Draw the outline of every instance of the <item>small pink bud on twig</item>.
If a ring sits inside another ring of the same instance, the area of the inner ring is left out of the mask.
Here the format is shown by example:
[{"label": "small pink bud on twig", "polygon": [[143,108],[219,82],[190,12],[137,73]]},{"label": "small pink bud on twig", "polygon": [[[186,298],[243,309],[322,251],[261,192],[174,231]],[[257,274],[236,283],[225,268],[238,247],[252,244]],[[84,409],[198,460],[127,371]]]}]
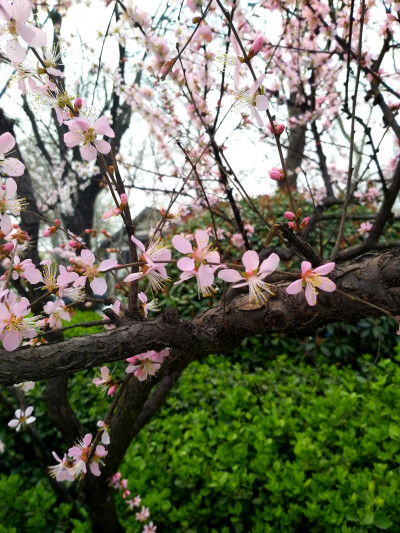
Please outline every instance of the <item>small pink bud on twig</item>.
[{"label": "small pink bud on twig", "polygon": [[296,216],[293,212],[289,211],[284,213],[285,218],[289,221],[291,221],[295,220]]},{"label": "small pink bud on twig", "polygon": [[[275,129],[275,134],[279,136],[280,135],[282,134],[285,129],[285,125],[283,124],[279,124],[275,122],[274,121],[273,125]],[[272,126],[269,122],[267,125],[268,130],[272,133],[274,133],[274,131]]]},{"label": "small pink bud on twig", "polygon": [[309,221],[309,217],[305,217],[307,218],[304,218],[300,225],[300,230],[304,230],[307,226]]},{"label": "small pink bud on twig", "polygon": [[260,52],[263,46],[264,42],[264,35],[260,35],[255,38],[255,39],[249,51],[248,55],[249,59],[251,59]]},{"label": "small pink bud on twig", "polygon": [[284,174],[282,169],[275,168],[271,169],[271,170],[269,174],[270,178],[276,181],[280,181],[284,179]]}]

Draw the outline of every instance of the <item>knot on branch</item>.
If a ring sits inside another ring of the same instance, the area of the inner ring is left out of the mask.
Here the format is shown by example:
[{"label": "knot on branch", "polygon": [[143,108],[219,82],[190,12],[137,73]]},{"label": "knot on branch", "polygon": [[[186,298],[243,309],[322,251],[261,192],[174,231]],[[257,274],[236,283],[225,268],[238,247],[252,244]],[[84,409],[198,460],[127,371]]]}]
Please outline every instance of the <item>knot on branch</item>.
[{"label": "knot on branch", "polygon": [[119,327],[124,324],[124,320],[111,308],[106,308],[108,309],[104,309],[103,313],[106,317],[110,319],[111,324],[115,325],[115,326]]},{"label": "knot on branch", "polygon": [[171,307],[166,309],[162,316],[162,321],[171,325],[178,325],[180,321],[179,315],[175,307]]}]

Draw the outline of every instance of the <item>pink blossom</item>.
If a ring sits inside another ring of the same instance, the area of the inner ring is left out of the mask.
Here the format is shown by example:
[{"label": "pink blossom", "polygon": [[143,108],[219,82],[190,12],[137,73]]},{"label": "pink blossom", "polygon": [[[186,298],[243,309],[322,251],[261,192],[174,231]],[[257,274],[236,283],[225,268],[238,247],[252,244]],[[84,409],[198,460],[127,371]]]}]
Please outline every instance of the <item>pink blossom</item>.
[{"label": "pink blossom", "polygon": [[11,151],[14,147],[16,142],[12,134],[7,132],[0,135],[0,173],[11,176],[16,177],[22,176],[25,170],[25,166],[18,159],[10,157],[6,158],[6,154]]},{"label": "pink blossom", "polygon": [[60,459],[57,454],[53,450],[52,454],[56,460],[59,464],[54,466],[48,467],[49,475],[54,478],[59,482],[66,481],[74,481],[74,476],[72,470],[75,462],[66,458],[66,454],[64,454],[63,459]]},{"label": "pink blossom", "polygon": [[149,508],[142,506],[142,508],[140,512],[136,513],[135,517],[137,521],[142,522],[144,522],[149,518],[150,514]]},{"label": "pink blossom", "polygon": [[67,309],[65,302],[62,299],[58,298],[53,302],[47,302],[43,309],[45,313],[49,315],[48,323],[51,328],[62,328],[62,320],[70,322],[71,320],[71,316]]},{"label": "pink blossom", "polygon": [[152,520],[149,524],[144,526],[142,533],[156,533],[157,527],[153,524]]},{"label": "pink blossom", "polygon": [[73,283],[73,287],[83,287],[88,279],[93,292],[100,295],[104,294],[107,290],[107,285],[106,280],[102,277],[102,273],[117,266],[118,261],[114,259],[109,259],[102,261],[99,265],[95,264],[95,256],[90,250],[84,249],[81,253],[83,275],[78,277]]},{"label": "pink blossom", "polygon": [[254,82],[248,91],[236,91],[235,96],[236,106],[241,112],[245,112],[248,108],[252,120],[256,120],[259,127],[263,127],[263,121],[258,111],[266,111],[269,104],[268,98],[263,94],[259,94],[260,86],[263,91],[262,83],[265,78],[265,74],[263,74]]},{"label": "pink blossom", "polygon": [[21,344],[23,337],[31,339],[36,336],[39,329],[37,322],[38,318],[33,316],[30,311],[30,303],[28,299],[24,297],[18,300],[14,292],[9,291],[5,299],[0,304],[0,339],[3,344],[3,348],[8,351],[14,351]]},{"label": "pink blossom", "polygon": [[148,311],[152,311],[155,312],[159,311],[158,304],[158,300],[154,299],[150,302],[148,302],[148,299],[145,293],[141,292],[137,295],[141,303],[141,308],[146,319],[148,315]]},{"label": "pink blossom", "polygon": [[140,381],[144,381],[147,377],[155,374],[160,368],[164,358],[169,355],[170,349],[166,348],[160,352],[157,352],[153,350],[143,353],[136,355],[125,360],[130,363],[126,370],[127,373],[134,373],[135,377]]},{"label": "pink blossom", "polygon": [[368,237],[371,230],[373,226],[372,223],[368,222],[363,222],[362,224],[361,222],[359,229],[358,227],[358,232],[360,236],[365,235],[365,237]]},{"label": "pink blossom", "polygon": [[160,291],[169,280],[167,272],[165,268],[167,262],[171,260],[171,252],[164,245],[164,241],[160,238],[157,239],[151,242],[146,249],[141,241],[132,236],[131,240],[142,252],[140,260],[146,263],[141,268],[141,272],[131,273],[124,280],[125,282],[129,282],[147,277],[151,289],[154,293]]},{"label": "pink blossom", "polygon": [[210,26],[203,20],[202,20],[194,36],[193,37],[193,42],[196,43],[197,48],[199,51],[202,41],[205,41],[209,43],[212,41],[212,34]]},{"label": "pink blossom", "polygon": [[327,263],[319,267],[312,269],[311,263],[307,261],[303,261],[301,265],[301,278],[292,283],[285,289],[288,294],[298,294],[304,285],[306,286],[305,291],[305,295],[307,302],[310,306],[316,305],[318,292],[317,288],[327,292],[332,292],[336,290],[336,284],[324,275],[329,273],[336,267],[334,262]]},{"label": "pink blossom", "polygon": [[272,168],[269,174],[270,178],[276,181],[280,181],[284,179],[284,174],[282,169],[274,168]]},{"label": "pink blossom", "polygon": [[[74,476],[83,475],[87,472],[87,462],[91,449],[92,434],[86,434],[83,439],[77,442],[76,445],[69,449],[68,454],[71,457],[75,458],[76,461],[71,471]],[[92,474],[99,477],[101,473],[100,471],[99,464],[103,465],[101,458],[106,456],[108,453],[102,445],[98,445],[93,456],[92,456],[89,468]]]},{"label": "pink blossom", "polygon": [[121,202],[119,206],[111,208],[102,215],[102,219],[105,220],[121,214],[127,206],[128,202],[128,199],[127,194],[124,193],[120,195]]},{"label": "pink blossom", "polygon": [[[213,287],[215,271],[222,266],[220,263],[220,257],[218,252],[211,249],[211,245],[208,244],[209,236],[207,232],[203,230],[197,230],[195,234],[195,240],[198,247],[193,247],[189,240],[179,235],[172,237],[172,243],[176,250],[188,255],[178,260],[177,265],[182,272],[180,276],[180,280],[174,284],[178,284],[195,276],[197,280],[199,295],[206,296],[212,295],[215,291]],[[214,265],[207,264],[214,263]]]},{"label": "pink blossom", "polygon": [[133,510],[134,507],[139,507],[141,503],[141,499],[140,495],[139,495],[134,498],[130,500],[126,501],[126,502],[128,505],[130,510]]},{"label": "pink blossom", "polygon": [[231,243],[238,248],[242,248],[243,247],[245,243],[243,237],[241,233],[236,233],[231,236]]},{"label": "pink blossom", "polygon": [[[32,284],[36,284],[43,281],[42,275],[40,271],[35,266],[31,259],[26,259],[21,262],[20,257],[16,256],[14,258],[12,272],[11,276],[14,281],[19,278],[25,279]],[[6,279],[3,275],[2,279]]]},{"label": "pink blossom", "polygon": [[110,428],[109,427],[104,421],[101,420],[97,422],[97,426],[99,427],[102,432],[102,444],[107,445],[111,444],[110,443],[110,439],[109,432]]},{"label": "pink blossom", "polygon": [[1,219],[0,228],[3,233],[7,235],[12,231],[12,223],[11,218],[7,212],[9,212],[15,216],[20,214],[21,209],[25,206],[24,201],[16,197],[17,191],[17,183],[11,178],[7,178],[5,184],[0,184],[0,215]]},{"label": "pink blossom", "polygon": [[242,262],[245,268],[245,272],[241,274],[236,269],[224,269],[219,272],[218,277],[223,280],[229,282],[235,282],[234,288],[239,288],[245,286],[249,286],[249,299],[264,305],[267,301],[266,292],[273,294],[269,288],[269,285],[262,280],[276,270],[280,260],[278,255],[273,253],[266,259],[261,264],[259,269],[259,256],[255,251],[249,250],[242,255]]},{"label": "pink blossom", "polygon": [[26,23],[31,15],[31,4],[30,0],[16,0],[11,4],[6,0],[1,0],[0,7],[0,19],[4,20],[7,24],[1,29],[1,33],[9,34],[9,39],[6,44],[6,51],[7,55],[12,62],[22,63],[26,56],[26,51],[17,40],[19,36],[32,47],[40,47],[46,45],[47,39],[45,32],[33,26],[27,26]]},{"label": "pink blossom", "polygon": [[110,144],[103,140],[97,140],[98,135],[106,135],[112,139],[115,135],[113,130],[112,130],[106,117],[104,115],[93,122],[93,120],[83,117],[76,117],[64,123],[69,127],[70,131],[64,135],[64,141],[68,147],[74,147],[83,144],[80,149],[83,160],[91,161],[97,158],[97,152],[103,154],[107,154],[110,152],[111,148]]},{"label": "pink blossom", "polygon": [[15,428],[18,433],[23,427],[29,424],[33,423],[37,418],[31,415],[34,409],[34,406],[30,406],[24,411],[18,408],[15,412],[15,417],[17,418],[11,420],[8,424],[8,427]]},{"label": "pink blossom", "polygon": [[92,380],[92,382],[95,386],[100,388],[110,396],[113,396],[118,387],[119,382],[113,379],[111,375],[107,366],[103,366],[100,370],[100,376],[98,379],[97,377]]}]

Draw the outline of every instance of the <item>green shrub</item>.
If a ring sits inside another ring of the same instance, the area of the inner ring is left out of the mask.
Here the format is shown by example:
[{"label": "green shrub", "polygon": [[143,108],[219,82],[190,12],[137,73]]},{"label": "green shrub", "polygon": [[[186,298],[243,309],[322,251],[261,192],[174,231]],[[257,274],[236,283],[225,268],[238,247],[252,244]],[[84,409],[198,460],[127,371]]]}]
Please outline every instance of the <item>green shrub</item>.
[{"label": "green shrub", "polygon": [[[152,518],[164,532],[229,532],[308,531],[315,532],[380,530],[400,531],[400,521],[398,512],[400,448],[400,369],[397,361],[384,360],[375,365],[368,355],[359,360],[359,372],[349,368],[296,366],[282,355],[267,368],[247,374],[241,366],[221,357],[209,357],[205,364],[195,363],[188,368],[159,416],[144,429],[128,451],[122,471],[129,480],[132,493],[140,493],[151,510]],[[125,505],[120,501],[120,510],[129,531],[136,531]]]},{"label": "green shrub", "polygon": [[89,533],[89,529],[79,520],[70,520],[72,504],[61,503],[57,505],[55,493],[42,482],[37,484],[32,488],[26,488],[26,483],[20,475],[14,474],[8,477],[1,473],[0,478],[0,533],[18,533],[24,531],[47,533],[59,533],[68,531],[75,533]]}]

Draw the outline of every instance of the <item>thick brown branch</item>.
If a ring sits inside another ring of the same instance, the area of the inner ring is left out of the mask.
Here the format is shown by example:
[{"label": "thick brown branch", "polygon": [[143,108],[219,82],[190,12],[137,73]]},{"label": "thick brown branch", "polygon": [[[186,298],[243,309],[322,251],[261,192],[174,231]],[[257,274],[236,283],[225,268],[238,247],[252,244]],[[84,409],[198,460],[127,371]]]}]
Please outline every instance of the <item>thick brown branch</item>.
[{"label": "thick brown branch", "polygon": [[[169,347],[176,350],[180,355],[169,357],[160,374],[175,372],[190,361],[215,352],[224,353],[229,352],[245,337],[257,334],[267,335],[274,332],[305,333],[336,320],[351,320],[379,314],[376,310],[337,293],[330,294],[320,293],[317,306],[313,308],[306,305],[303,294],[296,297],[285,294],[286,284],[280,283],[273,287],[274,295],[265,307],[247,311],[248,296],[237,297],[226,305],[220,304],[204,312],[192,321],[174,320],[165,316],[153,321],[134,322],[112,331],[72,339],[59,343],[23,348],[15,352],[0,351],[0,383],[11,384],[29,380],[37,380],[75,372],[125,358],[148,350]],[[396,247],[384,253],[375,255],[365,255],[352,264],[340,267],[336,272],[337,287],[350,294],[384,308],[394,315],[400,314],[400,248]]]}]

